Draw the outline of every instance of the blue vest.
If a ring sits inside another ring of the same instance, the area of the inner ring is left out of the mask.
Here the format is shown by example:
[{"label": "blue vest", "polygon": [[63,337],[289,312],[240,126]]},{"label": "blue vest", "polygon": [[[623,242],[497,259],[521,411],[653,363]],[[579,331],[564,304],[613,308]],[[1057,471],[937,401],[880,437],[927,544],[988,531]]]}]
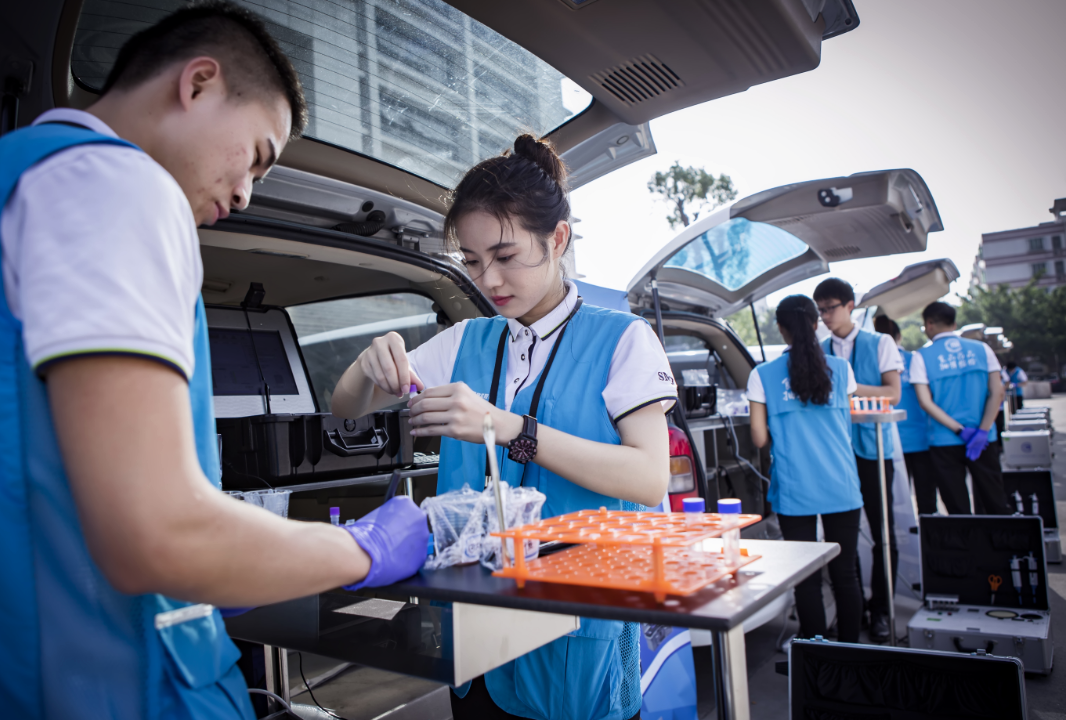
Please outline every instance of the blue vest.
[{"label": "blue vest", "polygon": [[1015,389],[1014,389],[1016,397],[1024,397],[1024,388],[1019,384],[1019,380],[1021,369],[1016,367],[1015,370],[1010,372],[1009,373],[1010,382],[1015,384]]},{"label": "blue vest", "polygon": [[[988,394],[988,363],[984,344],[978,341],[951,336],[943,337],[918,351],[923,356],[933,402],[964,427],[978,427],[982,421]],[[929,445],[933,447],[963,445],[963,440],[951,430],[930,417],[928,421]],[[997,431],[994,423],[989,432],[989,442],[997,440]]]},{"label": "blue vest", "polygon": [[[0,275],[0,546],[4,554],[4,580],[0,590],[0,703],[9,717],[61,719],[87,717],[126,719],[154,718],[247,719],[255,717],[236,661],[240,654],[227,636],[219,612],[156,630],[156,615],[191,604],[156,595],[128,596],[112,588],[93,560],[85,542],[56,439],[45,384],[26,362],[21,325],[7,307]],[[126,142],[67,125],[44,124],[5,135],[0,141],[0,207],[5,206],[23,172],[45,158],[78,144],[99,143],[134,147]],[[211,386],[206,327],[201,300],[197,305],[196,369],[190,388],[198,451],[206,475],[217,480],[219,467],[211,401]]]},{"label": "blue vest", "polygon": [[[484,675],[491,698],[506,712],[539,720],[627,720],[641,709],[638,623],[582,619],[580,629]],[[567,325],[541,396],[537,420],[543,425],[590,440],[618,445],[621,441],[601,394],[606,385],[613,353],[626,327],[641,320],[629,314],[582,304]],[[634,504],[587,490],[533,463],[524,466],[508,459],[502,447],[497,449],[501,478],[512,486],[522,484],[539,489],[547,498],[541,516],[550,517],[585,509],[639,510]],[[472,319],[466,326],[450,381],[465,382],[473,391],[489,397],[501,334],[508,331],[505,317]],[[442,438],[437,493],[460,489],[464,482],[479,490],[484,484],[486,452],[482,445]],[[537,381],[533,381],[517,393],[509,411],[521,415],[529,412]],[[495,401],[498,407],[506,405],[502,386]],[[507,377],[505,356],[501,377]]]},{"label": "blue vest", "polygon": [[901,399],[897,407],[907,412],[907,419],[897,423],[903,453],[909,453],[925,451],[929,449],[928,428],[929,418],[918,402],[917,396],[913,386],[910,382],[909,373],[913,357],[912,353],[900,348],[899,352],[904,364],[904,368],[901,374]]},{"label": "blue vest", "polygon": [[[882,334],[860,329],[853,344],[851,357],[846,359],[850,361],[857,383],[877,386],[882,385],[881,371],[879,365],[878,348]],[[851,430],[854,454],[865,459],[877,460],[876,425],[871,423],[853,424]],[[883,424],[884,456],[891,459],[894,449],[894,443],[890,424]],[[832,336],[821,343],[827,355],[833,355]]]},{"label": "blue vest", "polygon": [[847,394],[848,362],[840,358],[826,357],[832,376],[832,392],[826,405],[803,403],[791,392],[789,376],[789,352],[774,360],[755,367],[765,390],[768,421],[772,442],[771,483],[768,496],[774,510],[785,516],[803,516],[844,512],[859,508],[863,504],[854,452],[852,448],[850,408]]}]

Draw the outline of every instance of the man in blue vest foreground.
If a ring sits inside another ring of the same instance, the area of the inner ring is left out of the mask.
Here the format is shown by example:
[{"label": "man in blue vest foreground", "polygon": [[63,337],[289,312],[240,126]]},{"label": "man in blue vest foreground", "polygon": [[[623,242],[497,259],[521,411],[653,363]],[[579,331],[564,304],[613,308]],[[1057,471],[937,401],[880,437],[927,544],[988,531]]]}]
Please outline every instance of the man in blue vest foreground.
[{"label": "man in blue vest foreground", "polygon": [[[815,288],[814,297],[821,319],[832,334],[822,344],[826,354],[847,359],[851,364],[858,386],[855,395],[859,397],[887,397],[894,406],[900,401],[902,360],[892,339],[887,335],[861,329],[851,321],[855,303],[854,291],[849,284],[838,278],[829,278]],[[853,424],[852,429],[852,443],[856,458],[864,509],[873,540],[870,611],[870,636],[881,643],[889,638],[888,609],[889,599],[883,559],[881,489],[877,455],[876,426],[872,424]],[[891,425],[883,425],[883,432],[887,497],[889,509],[893,506],[892,482],[893,472],[893,437]],[[890,509],[888,534],[894,588],[898,563],[893,514]]]},{"label": "man in blue vest foreground", "polygon": [[414,573],[425,559],[426,519],[410,500],[391,501],[352,528],[288,521],[221,493],[205,315],[199,295],[203,273],[196,230],[247,206],[251,189],[306,124],[306,106],[296,73],[257,17],[235,6],[215,1],[179,11],[131,38],[119,52],[102,96],[85,111],[58,108],[44,113],[33,125],[0,138],[0,237],[0,543],[4,556],[4,579],[0,591],[0,705],[11,718],[243,718],[254,717],[218,607],[252,606],[300,597],[343,585],[381,585]]},{"label": "man in blue vest foreground", "polygon": [[956,336],[956,310],[944,302],[934,302],[923,310],[924,332],[933,342],[914,354],[910,369],[910,379],[922,408],[929,416],[929,437],[930,453],[939,474],[938,490],[950,514],[970,514],[970,499],[965,480],[968,469],[972,478],[974,511],[978,514],[1009,514],[998,453],[989,443],[996,440],[995,419],[1004,396],[999,363],[990,347],[985,343]]}]

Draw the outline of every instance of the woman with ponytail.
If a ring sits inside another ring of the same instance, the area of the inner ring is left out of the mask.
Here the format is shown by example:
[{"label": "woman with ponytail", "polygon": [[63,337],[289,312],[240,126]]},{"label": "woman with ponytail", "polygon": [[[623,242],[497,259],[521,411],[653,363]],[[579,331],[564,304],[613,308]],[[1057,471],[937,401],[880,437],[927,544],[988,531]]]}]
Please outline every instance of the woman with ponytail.
[{"label": "woman with ponytail", "polygon": [[[570,209],[564,164],[547,143],[523,134],[510,151],[472,167],[456,187],[444,225],[446,238],[461,252],[472,279],[497,308],[499,316],[461,321],[409,353],[397,332],[375,339],[342,376],[331,401],[334,414],[352,419],[394,403],[414,388],[422,392],[409,403],[412,435],[441,437],[437,494],[470,485],[478,490],[485,473],[486,454],[481,440],[484,415],[494,417],[501,477],[511,485],[533,486],[545,494],[544,517],[588,509],[636,509],[659,504],[666,495],[669,476],[669,444],[665,414],[677,397],[667,357],[649,323],[633,315],[583,304],[575,284],[566,282],[561,262],[571,243]],[[456,720],[522,717],[540,720],[627,720],[638,717],[641,705],[638,624],[582,618],[580,629],[497,669],[454,691],[452,703]]]},{"label": "woman with ponytail", "polygon": [[[863,504],[851,438],[850,397],[857,387],[850,364],[844,359],[825,355],[816,335],[819,314],[813,301],[803,295],[786,297],[775,310],[778,327],[789,348],[779,359],[757,366],[749,375],[748,388],[752,442],[762,448],[773,439],[769,500],[778,517],[785,540],[816,542],[818,516],[822,519],[825,541],[839,543],[842,552],[828,566],[836,601],[838,641],[855,643],[859,640],[862,602],[856,559],[861,508]],[[796,587],[796,602],[802,637],[826,636],[827,627],[822,596],[821,573],[816,573]]]}]

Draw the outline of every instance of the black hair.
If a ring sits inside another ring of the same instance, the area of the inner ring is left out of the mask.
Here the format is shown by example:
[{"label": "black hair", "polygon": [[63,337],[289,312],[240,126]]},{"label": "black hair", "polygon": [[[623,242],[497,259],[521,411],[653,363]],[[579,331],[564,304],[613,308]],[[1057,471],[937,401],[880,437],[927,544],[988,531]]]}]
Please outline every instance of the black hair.
[{"label": "black hair", "polygon": [[1016,362],[1014,361],[1008,361],[1006,364],[1006,369],[1011,370],[1012,370],[1018,367]]},{"label": "black hair", "polygon": [[927,324],[931,322],[944,327],[954,325],[956,321],[956,309],[949,304],[938,301],[930,304],[923,310],[922,315],[923,319]]},{"label": "black hair", "polygon": [[172,64],[205,55],[215,58],[222,67],[227,90],[232,96],[281,94],[286,98],[291,110],[291,139],[299,137],[308,123],[308,110],[299,76],[288,58],[268,31],[262,19],[254,13],[225,0],[203,0],[179,9],[153,25],[131,36],[122,47],[102,89],[102,93],[132,88],[155,77]]},{"label": "black hair", "polygon": [[[467,172],[452,193],[450,207],[444,222],[445,237],[454,245],[458,245],[455,227],[460,218],[472,212],[485,212],[495,217],[502,225],[516,221],[536,238],[544,251],[546,260],[548,256],[548,239],[555,231],[560,221],[569,221],[571,214],[565,165],[548,141],[524,133],[515,140],[513,149],[479,163]],[[572,233],[565,248],[570,246]]]},{"label": "black hair", "polygon": [[901,338],[901,331],[897,323],[885,315],[879,315],[874,320],[873,327],[878,333],[887,334],[893,338]]},{"label": "black hair", "polygon": [[790,391],[805,404],[809,402],[818,405],[828,404],[832,389],[832,376],[829,370],[824,351],[818,341],[815,331],[819,316],[814,302],[804,295],[793,295],[785,298],[776,308],[776,321],[790,337],[791,347],[788,356]]},{"label": "black hair", "polygon": [[844,304],[855,301],[854,291],[851,285],[843,280],[838,278],[829,278],[819,283],[813,294],[814,301],[819,302],[825,300],[836,300]]}]

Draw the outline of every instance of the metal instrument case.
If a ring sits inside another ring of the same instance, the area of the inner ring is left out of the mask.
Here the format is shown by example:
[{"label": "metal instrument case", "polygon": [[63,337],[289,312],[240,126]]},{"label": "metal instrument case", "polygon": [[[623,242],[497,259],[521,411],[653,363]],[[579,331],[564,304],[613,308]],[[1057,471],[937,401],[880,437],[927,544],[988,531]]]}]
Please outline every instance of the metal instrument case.
[{"label": "metal instrument case", "polygon": [[[1053,477],[1050,469],[1037,468],[1030,470],[1003,470],[1004,491],[1010,507],[1016,510],[1019,498],[1022,506],[1021,514],[1038,514],[1043,521],[1045,551],[1047,563],[1062,563],[1062,554]],[[1033,513],[1033,495],[1036,495],[1037,513]],[[1016,491],[1021,498],[1015,497]]]},{"label": "metal instrument case", "polygon": [[[907,624],[910,648],[965,653],[980,651],[992,655],[1017,657],[1023,664],[1026,672],[1045,674],[1051,673],[1054,649],[1048,594],[1042,520],[1034,516],[952,516],[922,515],[919,519],[923,605]],[[1012,557],[1025,557],[1019,569],[1020,593],[1016,590],[1011,563]],[[993,576],[1000,578],[994,597],[991,588]],[[1030,552],[1035,560],[1035,568],[1027,567]],[[992,617],[991,612],[1000,613],[1007,617]]]}]

